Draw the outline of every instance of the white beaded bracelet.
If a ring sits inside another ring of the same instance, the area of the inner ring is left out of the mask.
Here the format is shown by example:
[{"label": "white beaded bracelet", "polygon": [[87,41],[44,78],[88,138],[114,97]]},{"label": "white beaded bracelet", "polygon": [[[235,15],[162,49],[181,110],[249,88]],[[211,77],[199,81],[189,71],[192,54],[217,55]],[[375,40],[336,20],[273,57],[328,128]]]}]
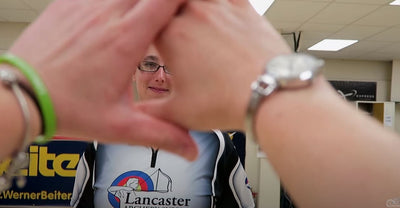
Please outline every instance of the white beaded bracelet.
[{"label": "white beaded bracelet", "polygon": [[7,170],[0,178],[0,192],[11,188],[13,181],[14,176],[17,176],[16,185],[21,188],[25,186],[26,182],[26,178],[19,175],[20,169],[28,167],[29,160],[27,155],[26,150],[30,143],[29,137],[31,133],[30,123],[30,114],[28,104],[19,85],[18,80],[16,74],[12,71],[8,69],[0,68],[0,81],[3,85],[12,90],[13,93],[17,99],[22,112],[23,120],[24,118],[23,135],[23,143],[18,151],[14,154],[9,166]]}]

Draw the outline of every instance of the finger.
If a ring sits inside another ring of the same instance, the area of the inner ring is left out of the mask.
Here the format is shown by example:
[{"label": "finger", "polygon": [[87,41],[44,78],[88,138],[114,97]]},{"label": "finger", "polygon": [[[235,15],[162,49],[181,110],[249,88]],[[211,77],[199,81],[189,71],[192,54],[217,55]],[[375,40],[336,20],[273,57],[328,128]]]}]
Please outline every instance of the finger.
[{"label": "finger", "polygon": [[[118,14],[117,16],[119,17],[123,16],[135,6],[139,1],[140,0],[109,0],[103,3],[106,5],[103,7],[114,12]],[[99,4],[99,1],[97,0],[93,0],[96,1],[92,4]]]},{"label": "finger", "polygon": [[136,2],[138,3],[122,17],[118,25],[119,34],[123,33],[125,35],[119,35],[116,44],[120,53],[128,55],[135,54],[136,58],[144,56],[145,52],[149,46],[154,40],[159,33],[167,24],[172,18],[179,8],[186,0],[144,0]]},{"label": "finger", "polygon": [[[161,98],[159,99],[155,99],[151,100],[143,101],[134,105],[141,111],[147,114],[164,120],[168,120],[175,123],[180,123],[176,115],[180,112],[175,112],[173,108],[170,106],[173,106],[172,101],[174,99],[166,98]],[[188,126],[183,126],[186,127]]]},{"label": "finger", "polygon": [[[250,5],[250,4],[249,0],[229,0],[232,4],[241,5]],[[258,1],[262,1],[264,0],[260,0]]]},{"label": "finger", "polygon": [[[180,7],[187,0],[143,0],[138,2],[132,10],[125,15],[126,25],[134,25],[138,28],[132,28],[138,33],[144,33],[147,35],[151,35],[152,40],[158,32],[165,26],[176,13]],[[153,33],[149,34],[149,31]]]},{"label": "finger", "polygon": [[146,101],[136,104],[136,107],[140,109],[143,112],[147,114],[161,119],[170,121],[178,124],[186,128],[194,130],[199,130],[203,131],[212,129],[213,128],[218,128],[218,126],[214,125],[212,120],[208,117],[206,115],[207,112],[202,109],[198,107],[194,109],[193,107],[185,106],[186,100],[178,99],[172,96],[164,99],[155,99]]},{"label": "finger", "polygon": [[[241,5],[245,5],[249,4],[249,0],[206,0],[210,2],[221,3],[226,3],[239,5],[243,4]],[[262,1],[264,0],[259,0]]]},{"label": "finger", "polygon": [[171,152],[179,155],[189,160],[194,160],[197,156],[197,147],[195,143],[192,139],[187,130],[183,128],[165,121],[148,115],[143,113],[135,112],[133,116],[127,121],[123,121],[130,125],[121,128],[117,128],[122,138],[126,138],[122,142],[130,144],[157,147]]}]

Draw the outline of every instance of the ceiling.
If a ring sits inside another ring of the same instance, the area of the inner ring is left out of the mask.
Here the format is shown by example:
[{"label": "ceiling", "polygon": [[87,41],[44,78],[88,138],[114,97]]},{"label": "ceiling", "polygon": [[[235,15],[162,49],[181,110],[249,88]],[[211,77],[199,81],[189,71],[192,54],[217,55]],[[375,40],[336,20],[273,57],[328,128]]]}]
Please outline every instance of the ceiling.
[{"label": "ceiling", "polygon": [[[390,6],[389,3],[393,0],[276,0],[264,16],[281,32],[290,45],[294,46],[294,42],[293,37],[298,38],[301,30],[299,45],[299,52],[307,52],[323,58],[338,59],[367,60],[379,60],[383,61],[400,60],[400,6]],[[51,0],[0,0],[0,22],[16,22],[25,25],[35,19]],[[326,38],[337,39],[352,39],[359,40],[359,42],[337,52],[306,51],[308,47]]]},{"label": "ceiling", "polygon": [[[300,41],[300,51],[305,51],[324,58],[345,59],[378,60],[392,60],[396,59],[400,60],[400,6],[390,6],[389,3],[393,0],[276,0],[265,15],[281,33],[290,33],[294,32],[298,35],[299,31],[302,31]],[[359,42],[340,51],[336,52],[307,51],[308,47],[326,38],[337,39],[348,39],[359,40]],[[292,36],[285,35],[284,37],[293,44]]]}]

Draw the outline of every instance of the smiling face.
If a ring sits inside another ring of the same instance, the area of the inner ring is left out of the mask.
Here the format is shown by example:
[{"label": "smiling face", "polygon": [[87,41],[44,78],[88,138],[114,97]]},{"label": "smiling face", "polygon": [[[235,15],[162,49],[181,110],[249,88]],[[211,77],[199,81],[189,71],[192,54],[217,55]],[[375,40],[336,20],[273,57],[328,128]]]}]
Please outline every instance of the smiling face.
[{"label": "smiling face", "polygon": [[[133,76],[133,79],[135,82],[138,94],[140,100],[145,100],[157,98],[161,98],[167,96],[171,93],[172,85],[172,75],[165,72],[164,67],[159,67],[157,71],[155,72],[142,71],[137,68]],[[164,66],[164,64],[160,57],[159,53],[155,48],[151,46],[148,51],[148,52],[142,61],[146,63],[146,65],[158,64],[159,65]]]}]

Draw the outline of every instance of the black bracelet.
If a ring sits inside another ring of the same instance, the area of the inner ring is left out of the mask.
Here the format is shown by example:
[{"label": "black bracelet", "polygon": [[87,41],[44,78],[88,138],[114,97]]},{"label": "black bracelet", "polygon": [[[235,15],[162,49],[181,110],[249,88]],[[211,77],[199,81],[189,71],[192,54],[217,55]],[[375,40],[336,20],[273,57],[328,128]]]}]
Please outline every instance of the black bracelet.
[{"label": "black bracelet", "polygon": [[27,87],[24,83],[18,80],[17,80],[19,87],[24,90],[34,103],[39,112],[40,121],[42,125],[41,124],[41,129],[40,134],[43,134],[44,132],[43,118],[42,109],[41,109],[38,101],[35,95],[31,89],[32,88]]}]

